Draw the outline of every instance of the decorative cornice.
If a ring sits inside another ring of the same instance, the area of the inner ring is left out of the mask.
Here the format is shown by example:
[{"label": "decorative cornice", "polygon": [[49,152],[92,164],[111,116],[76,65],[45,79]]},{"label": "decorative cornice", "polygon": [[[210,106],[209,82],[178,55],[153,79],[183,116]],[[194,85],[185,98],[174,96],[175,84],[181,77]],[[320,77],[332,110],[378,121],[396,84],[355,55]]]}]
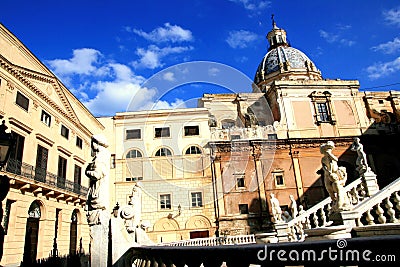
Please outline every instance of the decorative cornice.
[{"label": "decorative cornice", "polygon": [[51,140],[43,135],[39,133],[37,133],[36,136],[36,138],[42,141],[50,146],[53,146],[54,143],[55,142]]},{"label": "decorative cornice", "polygon": [[354,140],[354,137],[326,137],[322,138],[297,138],[289,139],[267,140],[255,140],[237,141],[239,140],[231,141],[212,141],[208,143],[214,152],[219,153],[244,152],[261,153],[265,152],[269,150],[285,150],[294,149],[315,148],[319,148],[321,144],[325,143],[328,141],[333,141],[336,147],[346,147],[352,144]]},{"label": "decorative cornice", "polygon": [[65,154],[66,156],[70,157],[72,154],[73,153],[69,151],[61,146],[57,146],[57,150]]},{"label": "decorative cornice", "polygon": [[[71,123],[89,135],[91,134],[90,131],[78,123],[77,122],[79,121],[61,88],[60,87],[57,78],[38,73],[13,64],[1,55],[0,56],[0,67],[4,69],[28,88],[33,92],[45,102],[64,117]],[[28,78],[52,84],[61,100],[68,112],[66,112],[53,101],[43,92],[33,84],[29,80]]]},{"label": "decorative cornice", "polygon": [[84,165],[86,161],[81,158],[78,156],[74,155],[73,158],[73,159],[77,161],[83,165]]},{"label": "decorative cornice", "polygon": [[27,125],[12,117],[9,117],[9,123],[28,133],[29,135],[32,132],[33,128]]}]

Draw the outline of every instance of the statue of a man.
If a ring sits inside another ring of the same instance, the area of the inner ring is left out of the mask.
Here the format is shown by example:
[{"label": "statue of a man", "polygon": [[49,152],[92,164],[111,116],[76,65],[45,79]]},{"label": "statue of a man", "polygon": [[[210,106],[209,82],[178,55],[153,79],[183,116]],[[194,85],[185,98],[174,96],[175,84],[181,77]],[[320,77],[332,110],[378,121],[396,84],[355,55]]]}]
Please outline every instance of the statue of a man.
[{"label": "statue of a man", "polygon": [[86,176],[89,178],[89,187],[87,197],[87,201],[85,210],[87,211],[87,218],[89,225],[100,224],[100,212],[106,209],[109,204],[109,193],[108,184],[110,165],[110,154],[107,149],[108,145],[106,138],[102,135],[93,135],[91,142],[92,149],[94,156],[91,163],[89,163],[85,171]]},{"label": "statue of a man", "polygon": [[324,174],[324,180],[325,186],[334,204],[332,208],[338,210],[348,210],[350,204],[345,191],[344,187],[347,177],[347,175],[345,167],[339,167],[337,157],[333,155],[334,144],[331,140],[326,143],[321,145],[320,152],[324,155],[321,161]]},{"label": "statue of a man", "polygon": [[293,195],[291,195],[289,196],[290,200],[290,204],[289,207],[291,211],[291,214],[292,218],[296,218],[298,214],[298,210],[296,200],[295,200]]},{"label": "statue of a man", "polygon": [[273,217],[274,221],[274,223],[277,223],[282,221],[282,216],[281,218],[282,212],[279,201],[272,192],[270,195],[270,200],[272,212]]},{"label": "statue of a man", "polygon": [[366,154],[363,149],[363,145],[360,143],[360,139],[357,137],[356,137],[351,147],[351,150],[356,152],[358,157],[357,158],[356,163],[357,167],[356,169],[360,176],[361,176],[366,172],[367,172],[369,168],[368,166]]}]

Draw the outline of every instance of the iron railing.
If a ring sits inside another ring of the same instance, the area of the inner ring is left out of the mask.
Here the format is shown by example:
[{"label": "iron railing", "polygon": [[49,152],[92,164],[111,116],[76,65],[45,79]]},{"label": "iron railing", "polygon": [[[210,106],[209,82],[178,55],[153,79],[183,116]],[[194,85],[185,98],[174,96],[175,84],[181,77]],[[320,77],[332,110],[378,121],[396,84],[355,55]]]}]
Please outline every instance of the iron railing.
[{"label": "iron railing", "polygon": [[9,159],[7,163],[6,170],[8,172],[16,174],[32,180],[44,183],[71,192],[75,193],[79,195],[87,195],[88,188],[81,185],[65,179],[47,171],[43,168],[35,167],[26,163],[24,163],[14,159]]}]

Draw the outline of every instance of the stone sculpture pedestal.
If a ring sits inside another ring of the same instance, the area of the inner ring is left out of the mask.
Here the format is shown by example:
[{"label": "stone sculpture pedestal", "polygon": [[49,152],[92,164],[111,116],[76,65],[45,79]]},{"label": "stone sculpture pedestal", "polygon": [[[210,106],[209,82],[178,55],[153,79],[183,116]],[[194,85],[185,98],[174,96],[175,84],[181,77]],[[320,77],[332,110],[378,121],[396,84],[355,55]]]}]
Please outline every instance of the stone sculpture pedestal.
[{"label": "stone sculpture pedestal", "polygon": [[93,225],[90,226],[90,238],[91,236],[90,243],[90,266],[103,267],[107,267],[109,260],[109,227],[110,217],[107,211],[100,211],[100,218],[101,224]]}]

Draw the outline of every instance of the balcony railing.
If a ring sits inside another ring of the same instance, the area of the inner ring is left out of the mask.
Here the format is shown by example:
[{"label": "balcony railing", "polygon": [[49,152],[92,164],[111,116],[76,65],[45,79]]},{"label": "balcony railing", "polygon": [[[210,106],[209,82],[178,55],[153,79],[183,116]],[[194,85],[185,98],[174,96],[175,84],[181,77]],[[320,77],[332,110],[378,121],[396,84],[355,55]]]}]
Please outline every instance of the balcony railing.
[{"label": "balcony railing", "polygon": [[86,195],[88,190],[87,187],[77,184],[62,177],[60,177],[52,173],[48,172],[44,169],[39,167],[35,168],[34,166],[18,161],[14,159],[9,159],[7,163],[6,170],[8,172],[20,175],[31,180],[41,182],[48,185],[54,186],[61,189],[81,195]]}]

